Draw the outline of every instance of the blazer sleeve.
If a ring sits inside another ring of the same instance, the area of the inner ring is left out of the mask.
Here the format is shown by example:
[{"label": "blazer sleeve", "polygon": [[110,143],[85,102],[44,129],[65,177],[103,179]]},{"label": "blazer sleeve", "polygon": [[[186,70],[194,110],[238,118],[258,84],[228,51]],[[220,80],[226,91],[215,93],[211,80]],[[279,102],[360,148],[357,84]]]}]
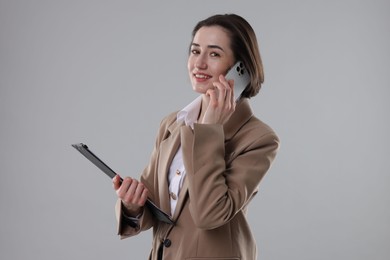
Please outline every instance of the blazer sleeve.
[{"label": "blazer sleeve", "polygon": [[151,226],[150,222],[152,219],[151,213],[146,209],[144,209],[141,216],[136,224],[136,226],[130,225],[128,224],[123,215],[121,199],[118,199],[115,206],[115,210],[117,222],[117,227],[118,235],[120,235],[120,238],[123,239],[139,234],[141,231],[149,229],[152,225]]},{"label": "blazer sleeve", "polygon": [[236,142],[234,149],[227,154],[225,150],[224,126],[208,124],[195,124],[193,130],[188,127],[181,127],[181,137],[183,148],[183,157],[188,179],[188,190],[190,199],[189,208],[194,222],[200,229],[213,229],[223,225],[230,221],[240,210],[244,210],[249,202],[257,192],[260,181],[270,167],[278,149],[279,140],[276,134],[266,126],[260,126],[261,131],[253,129],[244,133],[238,133],[235,140],[229,142]]}]

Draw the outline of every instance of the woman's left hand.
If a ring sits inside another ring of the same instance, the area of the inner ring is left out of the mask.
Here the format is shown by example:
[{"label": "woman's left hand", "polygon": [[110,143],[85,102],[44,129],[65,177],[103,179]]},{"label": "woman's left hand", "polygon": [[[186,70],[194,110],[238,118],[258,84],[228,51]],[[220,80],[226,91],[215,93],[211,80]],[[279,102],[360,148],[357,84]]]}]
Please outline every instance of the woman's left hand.
[{"label": "woman's left hand", "polygon": [[202,123],[205,124],[222,124],[226,123],[235,110],[236,103],[234,99],[234,81],[232,80],[227,81],[223,75],[219,75],[219,81],[213,83],[215,89],[210,89],[205,93],[210,97],[210,101],[203,118]]}]

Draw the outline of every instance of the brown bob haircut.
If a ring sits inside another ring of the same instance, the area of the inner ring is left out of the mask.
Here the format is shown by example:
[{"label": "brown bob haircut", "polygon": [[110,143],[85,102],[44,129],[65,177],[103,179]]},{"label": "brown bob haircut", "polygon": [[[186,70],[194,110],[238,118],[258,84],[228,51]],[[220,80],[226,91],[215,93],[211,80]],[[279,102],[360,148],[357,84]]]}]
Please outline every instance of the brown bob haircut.
[{"label": "brown bob haircut", "polygon": [[246,67],[250,75],[250,82],[242,94],[243,97],[251,98],[258,93],[264,80],[264,74],[263,67],[256,36],[254,31],[250,24],[245,19],[238,15],[234,14],[218,14],[205,19],[197,23],[192,32],[192,39],[201,27],[219,26],[225,29],[230,36],[231,44],[231,48],[235,57],[234,57],[236,61],[241,60]]}]

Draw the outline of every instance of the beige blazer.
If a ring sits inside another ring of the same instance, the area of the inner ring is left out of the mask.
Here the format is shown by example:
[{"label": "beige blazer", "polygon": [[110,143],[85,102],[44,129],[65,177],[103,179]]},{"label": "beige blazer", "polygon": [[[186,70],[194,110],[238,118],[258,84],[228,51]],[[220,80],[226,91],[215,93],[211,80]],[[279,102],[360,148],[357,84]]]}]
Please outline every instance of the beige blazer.
[{"label": "beige blazer", "polygon": [[176,224],[170,225],[156,220],[146,208],[139,222],[139,227],[133,228],[126,224],[121,213],[121,204],[119,200],[116,205],[116,214],[118,222],[118,234],[123,238],[135,235],[144,230],[153,228],[153,241],[150,259],[157,260],[157,251],[162,247],[164,260],[237,259],[253,260],[257,259],[257,253],[255,241],[247,221],[246,216],[248,205],[257,192],[260,181],[270,167],[276,155],[279,145],[279,139],[272,129],[254,116],[246,98],[236,105],[236,110],[225,125],[195,124],[194,128],[176,123],[176,113],[173,113],[162,120],[149,165],[142,173],[141,180],[150,191],[150,199],[166,213],[170,213],[170,208],[167,175],[172,160],[178,148],[182,145],[184,163],[186,171],[186,175],[173,218]]}]

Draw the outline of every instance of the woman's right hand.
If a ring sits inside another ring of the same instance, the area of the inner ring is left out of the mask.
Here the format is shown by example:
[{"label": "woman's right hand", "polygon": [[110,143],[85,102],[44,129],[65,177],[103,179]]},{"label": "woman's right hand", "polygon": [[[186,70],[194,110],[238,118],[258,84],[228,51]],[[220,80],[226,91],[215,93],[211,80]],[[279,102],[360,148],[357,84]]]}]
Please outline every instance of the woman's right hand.
[{"label": "woman's right hand", "polygon": [[124,205],[125,214],[129,216],[135,217],[141,213],[141,210],[145,203],[148,197],[148,191],[146,187],[140,182],[135,179],[128,177],[124,178],[122,182],[120,176],[118,175],[113,178],[113,186],[119,199],[121,199],[123,207]]},{"label": "woman's right hand", "polygon": [[207,108],[201,121],[204,124],[225,124],[229,119],[235,110],[236,104],[234,97],[234,80],[227,80],[223,75],[219,75],[219,81],[213,82],[214,88],[212,89],[208,89],[206,94],[210,99],[209,104]]}]

